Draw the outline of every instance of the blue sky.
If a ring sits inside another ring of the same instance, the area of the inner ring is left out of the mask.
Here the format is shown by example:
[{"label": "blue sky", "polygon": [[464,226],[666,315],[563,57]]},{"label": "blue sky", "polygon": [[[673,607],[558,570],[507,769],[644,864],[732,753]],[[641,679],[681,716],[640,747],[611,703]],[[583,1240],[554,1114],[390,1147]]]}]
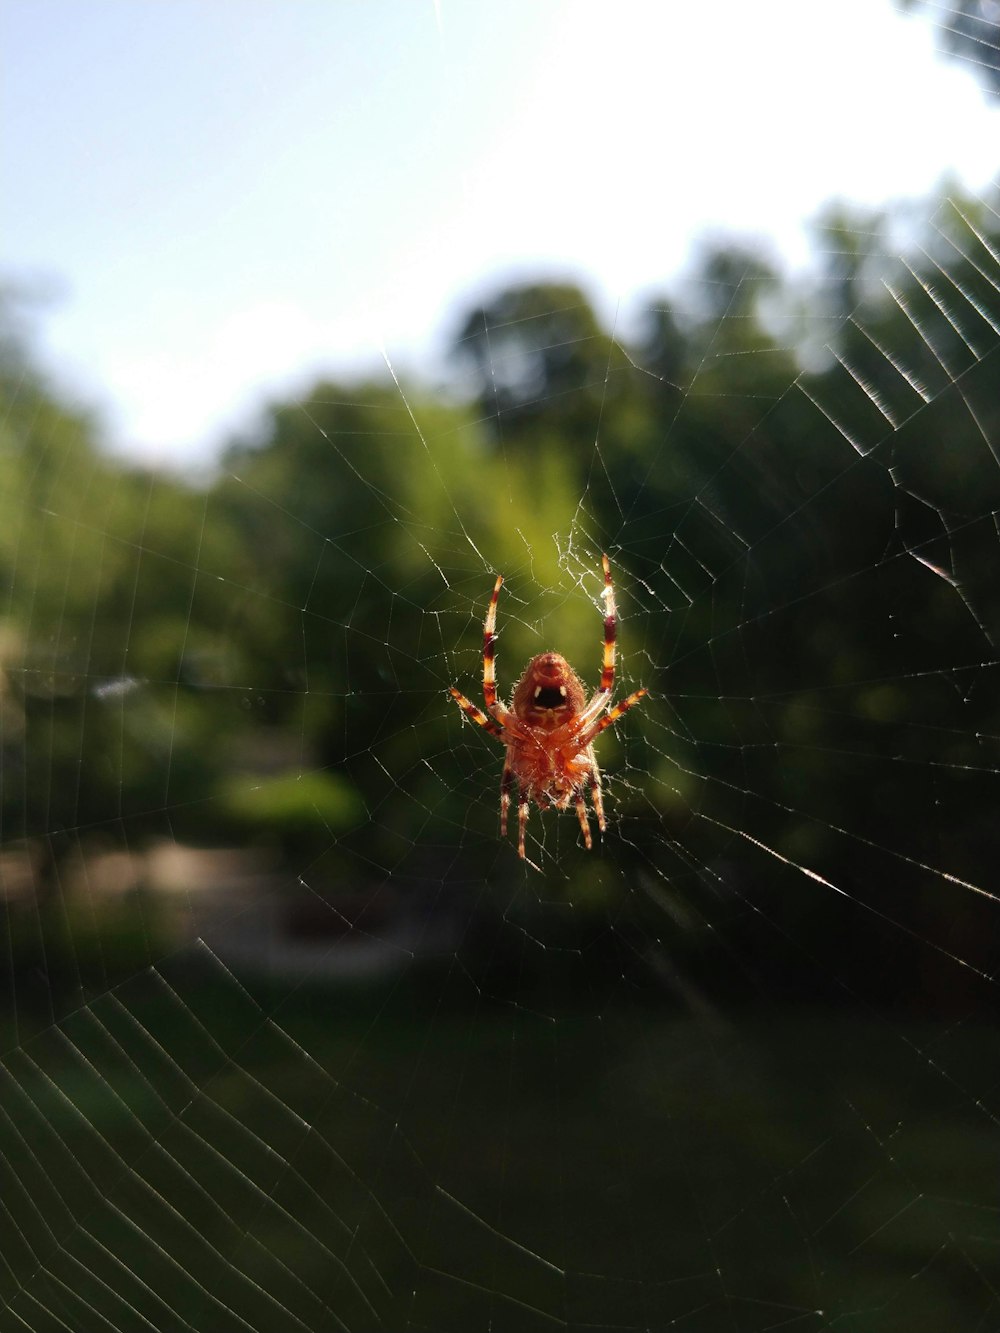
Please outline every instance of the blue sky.
[{"label": "blue sky", "polygon": [[317,372],[352,373],[380,367],[382,347],[400,369],[436,374],[445,341],[466,302],[511,278],[550,273],[584,280],[606,312],[633,310],[644,292],[664,288],[704,229],[765,234],[794,263],[804,256],[803,224],[834,194],[870,204],[930,194],[945,175],[978,192],[997,174],[1000,116],[969,72],[939,56],[930,22],[901,16],[889,0],[714,0],[711,5],[592,0],[375,0],[6,0],[3,13],[3,173],[9,184],[2,257],[5,278],[57,291],[38,322],[48,364],[102,413],[117,446],[167,464],[203,459],[272,394],[296,392]]}]

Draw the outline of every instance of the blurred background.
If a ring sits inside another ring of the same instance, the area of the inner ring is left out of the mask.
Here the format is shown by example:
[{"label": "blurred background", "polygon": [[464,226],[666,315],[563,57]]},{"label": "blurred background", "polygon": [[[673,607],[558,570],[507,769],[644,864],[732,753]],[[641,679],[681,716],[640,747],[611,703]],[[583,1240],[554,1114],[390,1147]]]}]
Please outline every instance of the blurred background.
[{"label": "blurred background", "polygon": [[[1000,1324],[996,1042],[1000,773],[1000,7],[993,1],[797,5],[377,4],[12,0],[3,11],[6,216],[0,322],[0,936],[0,1329],[369,1329],[983,1330]],[[454,708],[448,686],[481,700],[482,621],[498,571],[501,695],[534,652],[562,651],[592,688],[600,677],[603,551],[611,559],[620,618],[617,698],[645,685],[649,696],[598,742],[609,828],[587,854],[574,815],[531,812],[526,863],[498,833],[501,746]]]}]

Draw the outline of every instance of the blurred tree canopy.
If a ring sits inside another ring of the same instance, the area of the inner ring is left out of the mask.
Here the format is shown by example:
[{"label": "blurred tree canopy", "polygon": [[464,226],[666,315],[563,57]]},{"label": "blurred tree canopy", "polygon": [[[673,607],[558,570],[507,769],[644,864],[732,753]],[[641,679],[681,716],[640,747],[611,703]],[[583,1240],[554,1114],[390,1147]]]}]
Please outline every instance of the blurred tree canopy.
[{"label": "blurred tree canopy", "polygon": [[469,373],[472,395],[485,429],[494,443],[515,453],[533,451],[541,437],[557,441],[564,450],[587,454],[606,410],[611,424],[626,406],[621,377],[611,375],[624,364],[621,352],[598,318],[582,288],[568,284],[543,283],[520,285],[503,291],[492,302],[469,311],[452,344],[455,360]]},{"label": "blurred tree canopy", "polygon": [[[43,846],[52,891],[61,859],[84,839],[138,847],[153,836],[266,846],[319,883],[414,882],[481,874],[478,835],[495,836],[495,806],[468,789],[469,751],[488,740],[467,731],[443,691],[455,679],[474,692],[488,582],[483,565],[516,570],[531,550],[539,584],[558,586],[550,539],[581,515],[595,549],[625,550],[636,599],[628,630],[632,669],[652,691],[639,732],[647,788],[629,799],[629,839],[614,854],[691,884],[691,864],[711,866],[750,816],[758,839],[888,912],[891,884],[872,884],[873,848],[905,848],[909,861],[946,864],[975,881],[996,851],[995,806],[985,786],[948,776],[976,762],[975,734],[999,731],[994,694],[955,676],[955,662],[982,662],[1000,637],[995,512],[1000,506],[997,289],[982,261],[943,226],[937,244],[952,246],[949,281],[977,322],[959,322],[942,298],[933,248],[901,278],[896,301],[868,278],[887,248],[883,221],[832,210],[823,221],[827,262],[810,292],[789,282],[753,247],[707,243],[678,289],[650,299],[629,338],[608,328],[579,286],[545,283],[513,286],[467,312],[453,338],[460,402],[412,385],[319,383],[301,400],[272,406],[253,436],[230,444],[215,479],[200,486],[113,459],[100,448],[100,424],[62,400],[15,335],[1,338],[0,555],[8,596],[0,626],[3,779],[0,842]],[[821,934],[824,913],[804,927],[802,899],[768,869],[749,867],[772,917]],[[531,609],[510,600],[501,678],[539,647]],[[966,214],[987,247],[1000,241],[995,217],[968,204]],[[935,736],[910,723],[933,715]]]},{"label": "blurred tree canopy", "polygon": [[949,3],[931,3],[927,0],[901,0],[903,8],[928,14],[936,29],[943,49],[960,62],[977,78],[989,96],[1000,96],[1000,3],[996,0],[953,0]]}]

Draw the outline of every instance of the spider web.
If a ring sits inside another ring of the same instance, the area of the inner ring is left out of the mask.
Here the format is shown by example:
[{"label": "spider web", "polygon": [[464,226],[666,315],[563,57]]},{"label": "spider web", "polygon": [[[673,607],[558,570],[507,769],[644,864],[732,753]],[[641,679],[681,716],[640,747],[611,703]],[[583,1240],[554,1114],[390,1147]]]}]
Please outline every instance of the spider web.
[{"label": "spider web", "polygon": [[[597,681],[602,549],[611,550],[620,616],[618,697],[644,683],[651,695],[601,743],[610,830],[594,854],[583,853],[574,816],[531,815],[528,865],[496,835],[500,749],[452,707],[448,684],[477,693],[483,616],[497,562],[474,535],[481,495],[454,485],[449,449],[403,385],[387,446],[415,450],[420,485],[441,495],[451,526],[427,525],[372,444],[327,430],[315,398],[298,405],[307,437],[378,504],[378,546],[419,552],[418,592],[368,564],[339,608],[304,598],[285,670],[304,673],[295,690],[264,679],[189,685],[215,709],[245,708],[262,745],[278,705],[332,710],[363,806],[341,831],[330,826],[296,868],[190,860],[171,873],[167,841],[143,863],[156,891],[138,896],[140,965],[113,958],[122,922],[107,914],[112,861],[63,859],[57,910],[23,909],[7,864],[10,1031],[3,1068],[3,1328],[120,1328],[989,1328],[998,1320],[995,1065],[996,556],[1000,445],[996,395],[1000,261],[986,230],[957,204],[935,218],[940,257],[879,274],[881,304],[834,322],[827,362],[751,405],[682,494],[678,443],[721,359],[746,357],[759,384],[775,344],[734,348],[754,274],[733,280],[696,373],[677,387],[629,357],[610,366],[599,390],[584,487],[545,547],[545,490],[514,452],[501,411],[491,473],[509,478],[488,530],[505,562],[498,665],[507,689],[527,655],[557,644]],[[166,798],[151,809],[166,836],[191,813],[168,796],[180,755],[184,682],[88,672],[86,709],[110,710],[124,730],[166,717]],[[670,396],[671,420],[627,495],[603,434],[608,396],[623,375]],[[286,540],[304,547],[308,590],[359,550],[361,528],[326,533],[232,470],[224,484],[252,495],[277,551]],[[72,842],[114,828],[133,859],[145,852],[149,811],[133,810],[123,740],[115,756],[120,807],[60,832]],[[193,557],[172,556],[196,583],[220,580],[245,617],[273,594],[246,570],[219,569],[204,540]],[[130,549],[132,579],[161,557],[148,527]],[[886,310],[905,314],[909,346],[882,344]],[[864,800],[830,803],[841,783],[864,789]],[[768,503],[746,512],[738,498],[751,485]],[[35,968],[23,964],[25,931],[38,945]],[[647,501],[658,485],[677,497],[662,508]],[[521,488],[539,485],[536,515]],[[299,754],[296,781],[316,778]]]},{"label": "spider web", "polygon": [[[9,545],[16,584],[41,589],[43,554],[64,584],[62,619],[41,628],[42,650],[6,653],[4,672],[29,714],[28,746],[5,709],[5,790],[26,795],[4,832],[5,1032],[0,1109],[0,1329],[500,1329],[985,1330],[1000,1325],[996,1014],[1000,432],[1000,217],[994,201],[942,205],[920,255],[867,263],[860,231],[829,236],[829,261],[851,240],[858,263],[812,290],[804,315],[749,318],[771,281],[751,262],[699,280],[656,315],[702,333],[695,365],[668,366],[616,330],[600,375],[567,393],[581,423],[574,472],[523,435],[557,396],[532,403],[524,361],[556,350],[557,307],[468,334],[485,359],[492,398],[460,420],[398,377],[349,403],[319,391],[273,418],[295,444],[297,489],[287,493],[264,435],[230,451],[220,480],[188,491],[189,541],[164,545],[158,479],[144,476],[138,528],[122,519],[103,462],[75,485],[80,509],[53,509],[42,495]],[[535,651],[562,650],[590,686],[600,675],[602,551],[610,552],[620,619],[616,699],[643,685],[650,695],[599,741],[609,831],[587,855],[573,814],[531,813],[527,865],[496,835],[501,748],[453,707],[449,685],[480,698],[482,620],[497,570],[504,572],[497,662],[502,695]],[[116,666],[101,640],[97,594],[77,595],[73,558],[97,532],[103,574],[125,608]],[[657,426],[641,447],[614,433],[616,395],[649,394]],[[174,578],[184,614],[162,626],[163,656],[137,643],[140,619]],[[224,792],[207,783],[197,758],[223,747],[232,778]],[[80,768],[66,814],[64,750]],[[290,583],[273,574],[292,550],[299,562]]]}]

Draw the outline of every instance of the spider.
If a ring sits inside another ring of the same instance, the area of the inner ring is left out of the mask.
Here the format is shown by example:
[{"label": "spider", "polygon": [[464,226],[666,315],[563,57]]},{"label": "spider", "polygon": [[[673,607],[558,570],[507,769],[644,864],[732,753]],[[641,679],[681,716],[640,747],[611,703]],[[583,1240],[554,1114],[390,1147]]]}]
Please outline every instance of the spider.
[{"label": "spider", "polygon": [[531,800],[543,811],[551,806],[565,811],[573,800],[587,850],[593,846],[584,789],[588,787],[601,833],[606,828],[599,772],[593,746],[594,739],[648,693],[643,687],[608,712],[615,675],[616,610],[608,555],[602,555],[605,606],[603,663],[600,685],[588,704],[581,680],[563,656],[549,651],[532,658],[515,686],[509,711],[498,699],[495,679],[496,611],[503,575],[497,577],[484,624],[483,657],[483,694],[489,717],[454,686],[449,691],[464,713],[507,747],[500,788],[500,834],[505,838],[512,788],[518,788],[518,856],[525,858],[525,833]]}]

